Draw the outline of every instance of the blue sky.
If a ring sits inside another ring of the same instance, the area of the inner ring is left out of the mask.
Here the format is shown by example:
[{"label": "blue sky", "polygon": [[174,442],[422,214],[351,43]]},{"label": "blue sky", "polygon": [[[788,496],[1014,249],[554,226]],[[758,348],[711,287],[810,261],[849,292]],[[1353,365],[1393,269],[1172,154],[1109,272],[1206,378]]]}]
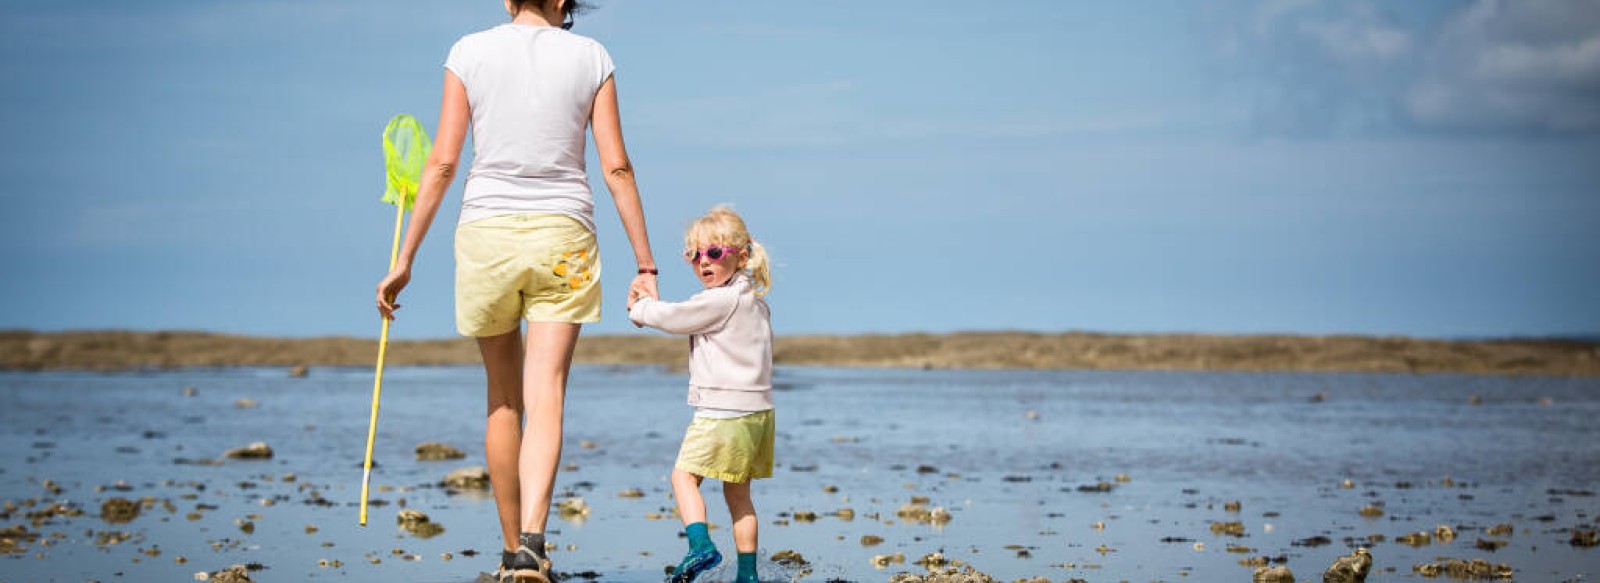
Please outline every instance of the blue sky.
[{"label": "blue sky", "polygon": [[[733,203],[775,258],[774,323],[780,334],[987,330],[1394,334],[1450,337],[1595,333],[1600,328],[1600,4],[1586,1],[1240,2],[793,2],[604,0],[574,30],[604,42],[616,60],[626,139],[637,168],[667,298],[687,297],[697,284],[675,258],[684,224],[715,203]],[[409,112],[434,126],[446,51],[459,36],[506,20],[498,0],[61,2],[0,0],[0,124],[11,136],[0,151],[0,329],[192,329],[270,335],[376,335],[371,290],[386,268],[393,214],[383,204],[380,132],[390,115]],[[459,182],[422,250],[393,335],[402,338],[445,337],[453,333],[451,233],[459,203]],[[597,209],[609,297],[599,332],[631,332],[621,301],[633,264],[609,198],[600,188]]]}]

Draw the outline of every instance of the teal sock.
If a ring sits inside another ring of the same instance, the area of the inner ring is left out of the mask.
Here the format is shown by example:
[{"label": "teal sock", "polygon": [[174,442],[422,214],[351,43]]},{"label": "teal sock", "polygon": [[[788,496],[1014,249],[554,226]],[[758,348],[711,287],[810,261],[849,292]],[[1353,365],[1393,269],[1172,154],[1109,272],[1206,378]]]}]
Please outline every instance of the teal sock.
[{"label": "teal sock", "polygon": [[753,553],[738,553],[737,557],[738,569],[736,581],[757,581],[757,554]]},{"label": "teal sock", "polygon": [[698,522],[685,526],[685,532],[689,541],[691,552],[701,552],[714,549],[714,545],[709,537],[707,524],[703,522]]}]

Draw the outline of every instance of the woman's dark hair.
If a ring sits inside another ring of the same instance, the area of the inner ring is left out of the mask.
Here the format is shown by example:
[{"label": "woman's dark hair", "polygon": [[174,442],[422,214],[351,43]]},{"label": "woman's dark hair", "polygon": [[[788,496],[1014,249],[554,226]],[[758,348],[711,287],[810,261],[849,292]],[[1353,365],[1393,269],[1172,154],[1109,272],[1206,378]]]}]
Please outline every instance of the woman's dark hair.
[{"label": "woman's dark hair", "polygon": [[[525,9],[543,9],[543,7],[557,0],[509,0],[515,12],[519,12]],[[589,4],[579,0],[566,0],[563,7],[563,18],[567,18],[586,11],[592,7]]]}]

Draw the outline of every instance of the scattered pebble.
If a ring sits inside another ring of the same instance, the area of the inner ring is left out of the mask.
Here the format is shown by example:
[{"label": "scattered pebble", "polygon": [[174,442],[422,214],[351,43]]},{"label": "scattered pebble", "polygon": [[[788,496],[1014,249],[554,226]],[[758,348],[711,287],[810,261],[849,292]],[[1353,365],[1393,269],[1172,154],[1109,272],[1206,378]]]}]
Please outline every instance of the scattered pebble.
[{"label": "scattered pebble", "polygon": [[489,486],[489,475],[484,467],[468,467],[451,472],[443,479],[442,484],[450,488],[464,490],[487,490]]},{"label": "scattered pebble", "polygon": [[1252,583],[1295,583],[1295,579],[1291,570],[1286,567],[1280,566],[1278,567],[1259,567],[1253,572],[1252,579]]},{"label": "scattered pebble", "polygon": [[1213,533],[1238,537],[1244,536],[1245,532],[1245,527],[1242,522],[1236,521],[1230,521],[1228,522],[1215,522],[1210,525],[1210,529]]},{"label": "scattered pebble", "polygon": [[881,569],[885,569],[891,564],[902,564],[906,561],[903,553],[896,553],[892,555],[876,555],[872,557],[871,562],[875,568]]},{"label": "scattered pebble", "polygon": [[1435,577],[1442,575],[1459,579],[1510,579],[1514,577],[1514,571],[1508,564],[1492,564],[1480,559],[1466,560],[1443,557],[1438,562],[1413,565],[1413,571],[1425,577]]},{"label": "scattered pebble", "polygon": [[107,524],[125,524],[137,518],[140,512],[140,505],[132,501],[119,497],[109,499],[102,503],[101,517]]},{"label": "scattered pebble", "polygon": [[1367,575],[1371,571],[1372,557],[1366,548],[1359,548],[1350,555],[1336,558],[1323,575],[1323,583],[1364,583]]},{"label": "scattered pebble", "polygon": [[425,442],[416,446],[415,453],[418,461],[438,461],[463,459],[466,455],[461,450],[446,444],[435,442]]},{"label": "scattered pebble", "polygon": [[584,499],[580,497],[575,496],[561,501],[557,504],[558,512],[560,517],[566,520],[576,522],[581,522],[589,516],[591,509]]},{"label": "scattered pebble", "polygon": [[267,443],[263,442],[254,442],[246,447],[227,450],[222,457],[234,459],[271,459],[273,456],[273,451]]}]

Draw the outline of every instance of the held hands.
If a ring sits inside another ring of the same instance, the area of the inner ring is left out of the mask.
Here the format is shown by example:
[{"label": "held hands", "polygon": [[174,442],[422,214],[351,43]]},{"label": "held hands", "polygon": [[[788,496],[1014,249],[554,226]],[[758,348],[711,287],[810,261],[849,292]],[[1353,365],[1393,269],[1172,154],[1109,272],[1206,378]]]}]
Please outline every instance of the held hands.
[{"label": "held hands", "polygon": [[377,308],[383,318],[387,320],[395,319],[394,311],[401,307],[396,301],[401,290],[408,284],[411,275],[409,268],[397,267],[386,275],[377,287]]},{"label": "held hands", "polygon": [[630,310],[638,300],[647,297],[653,299],[659,299],[659,294],[657,284],[657,275],[649,273],[640,273],[633,278],[629,288],[629,294],[627,306]]}]

